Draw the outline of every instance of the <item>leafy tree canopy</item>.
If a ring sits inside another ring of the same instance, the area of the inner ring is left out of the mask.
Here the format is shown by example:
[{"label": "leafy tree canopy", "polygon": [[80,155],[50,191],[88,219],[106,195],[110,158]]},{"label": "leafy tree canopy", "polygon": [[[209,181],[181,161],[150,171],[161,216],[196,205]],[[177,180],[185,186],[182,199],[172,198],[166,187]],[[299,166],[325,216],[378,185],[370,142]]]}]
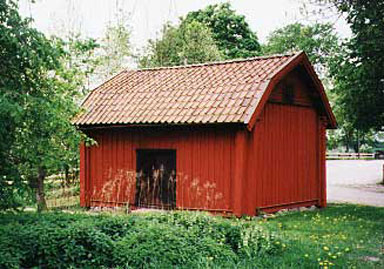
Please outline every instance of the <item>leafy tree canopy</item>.
[{"label": "leafy tree canopy", "polygon": [[316,68],[319,74],[325,77],[326,70],[330,60],[332,59],[339,48],[339,40],[331,24],[325,24],[317,23],[310,25],[304,25],[300,23],[294,23],[273,31],[269,36],[266,43],[263,47],[263,54],[275,54],[296,52],[302,50],[306,52],[309,58]]},{"label": "leafy tree canopy", "polygon": [[[25,190],[18,166],[24,159],[18,152],[25,153],[24,149],[16,146],[23,135],[29,134],[34,131],[23,128],[29,123],[25,123],[26,115],[34,108],[31,108],[32,103],[38,103],[48,95],[47,88],[47,81],[41,78],[47,76],[48,71],[58,68],[59,64],[57,59],[60,54],[43,35],[36,30],[29,27],[30,21],[20,17],[17,11],[17,5],[11,1],[0,1],[0,74],[1,78],[0,83],[0,150],[1,157],[0,164],[0,208],[6,208],[18,205],[18,198],[25,194],[20,191]],[[35,118],[27,119],[30,124]]]},{"label": "leafy tree canopy", "polygon": [[210,5],[203,9],[197,11],[189,12],[183,20],[183,23],[189,23],[193,21],[197,21],[203,23],[211,30],[213,38],[215,41],[220,51],[226,59],[245,58],[259,55],[261,51],[261,48],[256,35],[250,28],[249,24],[246,21],[244,16],[237,14],[235,10],[232,9],[230,3],[224,3],[222,4]]},{"label": "leafy tree canopy", "polygon": [[161,38],[154,40],[150,40],[148,46],[146,55],[139,60],[139,65],[142,67],[169,66],[198,63],[222,59],[222,56],[212,36],[210,29],[202,23],[195,21],[193,21],[176,26],[174,26],[168,23],[163,27]]},{"label": "leafy tree canopy", "polygon": [[345,45],[345,47],[340,53],[334,62],[332,70],[332,74],[335,80],[335,91],[338,95],[337,104],[344,112],[347,121],[351,123],[354,128],[363,131],[367,131],[371,129],[379,130],[383,130],[384,124],[384,19],[384,2],[375,0],[361,1],[333,0],[332,3],[342,12],[346,14],[347,21],[351,28],[353,36]]},{"label": "leafy tree canopy", "polygon": [[103,82],[110,77],[121,71],[122,68],[127,67],[131,56],[132,56],[131,49],[130,37],[131,35],[130,31],[126,26],[123,21],[120,20],[116,25],[108,25],[106,29],[105,35],[101,42],[100,49],[99,47],[97,58],[96,70],[95,70],[97,77],[93,77],[99,82]]},{"label": "leafy tree canopy", "polygon": [[51,171],[57,171],[65,163],[76,161],[76,156],[70,154],[80,141],[80,135],[69,120],[78,112],[79,88],[83,80],[83,71],[72,61],[69,53],[74,47],[81,54],[94,47],[94,42],[74,42],[66,43],[59,39],[50,40],[30,26],[30,19],[24,19],[19,15],[16,2],[11,1],[0,1],[0,77],[0,132],[0,209],[19,206],[25,196],[25,191],[34,190],[39,210],[46,208],[44,196],[44,177]]}]

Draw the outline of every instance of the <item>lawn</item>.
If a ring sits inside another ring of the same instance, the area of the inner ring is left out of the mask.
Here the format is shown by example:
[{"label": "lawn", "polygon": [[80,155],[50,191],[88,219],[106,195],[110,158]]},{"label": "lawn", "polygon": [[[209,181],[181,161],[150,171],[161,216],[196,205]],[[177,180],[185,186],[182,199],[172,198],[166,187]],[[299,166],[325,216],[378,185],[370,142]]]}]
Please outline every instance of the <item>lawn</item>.
[{"label": "lawn", "polygon": [[323,210],[281,213],[267,218],[244,218],[240,219],[213,217],[203,213],[189,212],[147,213],[123,215],[52,212],[39,215],[35,213],[0,214],[0,268],[38,267],[57,268],[73,267],[112,268],[167,268],[171,267],[190,268],[332,268],[384,268],[384,208],[339,204],[334,204]]},{"label": "lawn", "polygon": [[266,221],[259,221],[260,225],[279,234],[286,242],[287,247],[284,254],[274,258],[274,260],[267,260],[263,261],[263,266],[271,268],[285,267],[320,268],[332,267],[339,268],[384,268],[384,208],[343,204],[332,204],[327,209],[310,212],[305,211],[292,213]]}]

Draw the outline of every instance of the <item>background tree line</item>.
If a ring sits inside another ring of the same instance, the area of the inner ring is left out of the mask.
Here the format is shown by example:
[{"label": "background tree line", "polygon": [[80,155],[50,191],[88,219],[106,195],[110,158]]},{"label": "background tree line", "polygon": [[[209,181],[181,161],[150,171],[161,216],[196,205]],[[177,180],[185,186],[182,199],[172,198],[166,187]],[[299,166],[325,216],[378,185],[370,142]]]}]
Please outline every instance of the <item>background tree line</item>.
[{"label": "background tree line", "polygon": [[133,53],[130,41],[130,31],[125,19],[121,18],[115,23],[107,26],[104,38],[97,40],[85,38],[75,32],[59,37],[48,37],[31,26],[31,19],[20,17],[16,0],[0,0],[0,196],[0,209],[18,208],[29,199],[36,202],[39,210],[47,209],[44,194],[44,181],[47,176],[63,170],[66,175],[77,172],[79,159],[78,146],[81,140],[93,143],[71,124],[71,120],[79,111],[79,104],[90,88],[135,62],[140,67],[170,66],[284,53],[305,50],[324,82],[339,123],[339,129],[329,134],[329,148],[343,147],[359,151],[362,145],[374,146],[377,134],[383,130],[384,114],[384,5],[382,1],[352,1],[344,0],[316,1],[321,7],[331,6],[340,14],[345,14],[353,35],[347,40],[340,39],[331,24],[317,23],[308,24],[292,23],[272,32],[263,45],[259,42],[256,33],[252,31],[244,16],[236,12],[229,3],[210,5],[203,9],[190,12],[176,24],[165,23],[158,39],[150,40],[141,53]]}]

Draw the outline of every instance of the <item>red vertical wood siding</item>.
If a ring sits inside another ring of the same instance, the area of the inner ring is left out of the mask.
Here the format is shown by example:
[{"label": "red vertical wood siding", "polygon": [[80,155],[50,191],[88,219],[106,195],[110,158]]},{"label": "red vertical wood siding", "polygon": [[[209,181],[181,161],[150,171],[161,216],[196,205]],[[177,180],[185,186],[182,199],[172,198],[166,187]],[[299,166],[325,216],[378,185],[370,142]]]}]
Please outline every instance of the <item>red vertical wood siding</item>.
[{"label": "red vertical wood siding", "polygon": [[[226,211],[231,210],[231,174],[233,143],[233,135],[226,129],[208,128],[184,130],[179,128],[174,130],[170,129],[158,128],[150,130],[126,129],[116,129],[94,130],[91,135],[97,141],[98,145],[87,148],[89,159],[87,165],[89,169],[89,184],[82,184],[83,188],[82,193],[90,198],[86,206],[108,205],[112,206],[129,202],[133,204],[135,200],[136,170],[136,149],[176,149],[176,168],[177,172],[176,197],[178,208],[207,209]],[[85,201],[84,196],[81,201]]]},{"label": "red vertical wood siding", "polygon": [[247,190],[247,186],[245,185],[246,181],[247,171],[247,154],[248,138],[247,140],[248,135],[248,131],[244,129],[241,129],[236,131],[235,138],[234,163],[233,168],[233,182],[232,186],[233,192],[233,211],[235,215],[240,216],[243,212],[243,206],[247,204],[247,200],[245,199]]},{"label": "red vertical wood siding", "polygon": [[86,167],[90,164],[87,164],[85,156],[86,152],[86,148],[83,142],[82,141],[79,148],[80,152],[80,206],[86,206],[86,202],[85,199],[86,195],[84,195],[86,191]]},{"label": "red vertical wood siding", "polygon": [[264,209],[285,207],[292,203],[305,203],[312,202],[319,199],[318,150],[317,122],[318,122],[316,111],[311,108],[278,104],[268,103],[265,108],[262,119],[257,122],[249,141],[248,160],[248,167],[245,187],[243,191],[245,195],[244,201],[248,201],[243,206],[243,212],[250,215],[254,215],[257,208]]},{"label": "red vertical wood siding", "polygon": [[[251,215],[255,214],[258,209],[272,211],[282,208],[316,204],[320,206],[326,206],[325,182],[325,124],[313,106],[313,94],[298,70],[294,70],[275,87],[261,116],[251,133],[248,143],[247,174],[243,191],[243,200],[242,212]],[[294,87],[293,100],[291,104],[285,104],[283,93],[287,87]]]}]

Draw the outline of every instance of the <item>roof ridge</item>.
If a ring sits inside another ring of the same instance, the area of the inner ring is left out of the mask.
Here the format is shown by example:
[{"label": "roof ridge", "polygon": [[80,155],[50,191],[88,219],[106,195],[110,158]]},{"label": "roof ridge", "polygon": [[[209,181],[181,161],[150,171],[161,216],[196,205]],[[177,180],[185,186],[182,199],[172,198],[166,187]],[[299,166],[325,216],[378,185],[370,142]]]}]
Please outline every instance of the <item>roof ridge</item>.
[{"label": "roof ridge", "polygon": [[162,70],[171,69],[178,69],[189,68],[205,66],[218,65],[232,63],[243,62],[260,60],[278,58],[293,56],[294,56],[301,52],[301,51],[297,52],[279,54],[267,55],[251,57],[247,58],[240,58],[225,60],[200,63],[183,65],[172,66],[150,67],[146,68],[130,69],[125,69],[124,72],[128,72],[149,71]]}]

